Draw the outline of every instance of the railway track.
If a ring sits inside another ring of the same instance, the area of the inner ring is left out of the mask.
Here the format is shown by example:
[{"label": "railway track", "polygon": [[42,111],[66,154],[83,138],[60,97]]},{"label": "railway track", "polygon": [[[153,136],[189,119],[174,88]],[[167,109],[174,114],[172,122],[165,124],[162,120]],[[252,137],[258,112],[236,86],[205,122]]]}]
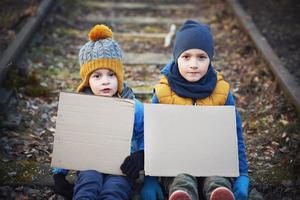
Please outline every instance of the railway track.
[{"label": "railway track", "polygon": [[[14,76],[14,70],[7,71],[10,78],[1,84],[15,88],[19,103],[16,110],[23,117],[18,126],[13,129],[1,128],[0,143],[5,144],[1,150],[1,169],[3,169],[2,184],[0,192],[7,191],[11,194],[20,194],[24,196],[39,195],[26,193],[24,189],[37,187],[36,192],[43,191],[47,194],[41,198],[55,198],[52,189],[47,186],[53,185],[49,172],[49,165],[53,143],[58,95],[59,91],[72,91],[76,88],[79,78],[77,56],[80,46],[87,41],[87,32],[93,24],[102,22],[110,25],[115,33],[115,38],[120,44],[124,51],[125,79],[134,90],[138,98],[148,102],[152,92],[152,87],[159,81],[159,72],[162,67],[171,57],[171,46],[164,48],[164,40],[173,23],[178,27],[186,19],[193,19],[210,24],[216,40],[216,56],[213,62],[216,68],[223,72],[226,79],[230,82],[244,121],[245,138],[250,166],[250,172],[253,185],[265,195],[266,199],[279,199],[286,196],[276,196],[276,192],[286,187],[281,181],[293,179],[294,172],[279,174],[274,170],[290,168],[297,166],[295,154],[298,143],[294,143],[299,137],[299,120],[296,113],[297,102],[294,108],[282,94],[289,89],[277,89],[277,83],[285,82],[269,69],[269,64],[258,52],[254,44],[239,24],[237,17],[228,6],[231,1],[211,1],[189,0],[183,4],[179,1],[143,1],[139,3],[128,0],[123,2],[99,1],[92,1],[71,3],[67,1],[58,4],[54,10],[48,15],[39,31],[23,51],[23,58],[29,67],[29,77],[25,78]],[[281,153],[285,156],[289,156],[293,163],[282,164],[283,156],[276,153]],[[288,127],[295,127],[292,131],[288,132]],[[291,184],[292,192],[297,185]],[[267,178],[272,172],[274,177],[269,179]],[[290,196],[283,191],[282,195]],[[288,147],[292,140],[294,144]],[[39,167],[42,162],[44,167]],[[9,188],[3,189],[4,185]],[[271,171],[266,170],[267,166]]]}]

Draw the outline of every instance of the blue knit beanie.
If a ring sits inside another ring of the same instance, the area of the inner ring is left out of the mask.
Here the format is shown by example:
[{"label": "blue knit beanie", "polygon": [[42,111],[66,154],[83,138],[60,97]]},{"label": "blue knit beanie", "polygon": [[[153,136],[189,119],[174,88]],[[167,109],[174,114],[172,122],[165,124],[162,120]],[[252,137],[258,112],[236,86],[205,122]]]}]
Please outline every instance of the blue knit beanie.
[{"label": "blue knit beanie", "polygon": [[185,51],[189,49],[200,49],[206,52],[211,60],[212,60],[214,53],[214,46],[213,37],[211,33],[210,29],[207,25],[196,22],[191,20],[187,20],[180,28],[176,34],[175,43],[174,42],[173,52],[174,60],[177,64],[177,60],[181,54]]}]

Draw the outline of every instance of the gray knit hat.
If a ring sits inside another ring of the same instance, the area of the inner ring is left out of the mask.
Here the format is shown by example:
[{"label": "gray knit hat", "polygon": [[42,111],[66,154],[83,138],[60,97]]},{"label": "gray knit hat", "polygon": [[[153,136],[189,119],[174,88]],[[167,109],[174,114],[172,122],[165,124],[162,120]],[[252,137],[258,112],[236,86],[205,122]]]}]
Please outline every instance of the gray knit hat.
[{"label": "gray knit hat", "polygon": [[104,68],[112,71],[115,73],[118,80],[118,93],[121,94],[122,90],[124,73],[122,61],[122,52],[117,42],[112,39],[112,33],[111,29],[104,25],[97,25],[93,27],[89,33],[89,37],[90,41],[85,44],[80,50],[79,55],[79,62],[81,67],[80,72],[80,76],[82,81],[78,87],[76,92],[81,92],[84,88],[89,86],[89,78],[92,72],[98,69]]}]

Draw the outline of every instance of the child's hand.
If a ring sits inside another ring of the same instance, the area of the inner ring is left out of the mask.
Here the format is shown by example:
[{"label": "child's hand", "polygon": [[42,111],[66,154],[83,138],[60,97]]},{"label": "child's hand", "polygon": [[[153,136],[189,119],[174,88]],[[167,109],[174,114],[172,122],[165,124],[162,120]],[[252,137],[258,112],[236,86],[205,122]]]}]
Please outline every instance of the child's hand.
[{"label": "child's hand", "polygon": [[72,199],[73,195],[73,189],[74,185],[69,183],[65,178],[66,175],[61,173],[58,173],[53,175],[54,181],[54,187],[55,193],[56,193],[66,198],[67,200]]},{"label": "child's hand", "polygon": [[121,168],[122,172],[128,176],[129,178],[133,179],[133,180],[138,178],[139,174],[139,171],[144,169],[144,151],[142,150],[143,151],[138,151],[131,154],[130,156],[126,157],[126,158],[120,168]]},{"label": "child's hand", "polygon": [[141,194],[142,200],[164,200],[164,198],[162,190],[158,181],[157,178],[153,177],[146,176],[144,180],[144,184],[142,190],[141,189]]},{"label": "child's hand", "polygon": [[236,179],[234,186],[234,195],[236,200],[247,200],[248,198],[248,192],[249,182],[249,178],[246,176],[242,176],[244,175],[240,176]]}]

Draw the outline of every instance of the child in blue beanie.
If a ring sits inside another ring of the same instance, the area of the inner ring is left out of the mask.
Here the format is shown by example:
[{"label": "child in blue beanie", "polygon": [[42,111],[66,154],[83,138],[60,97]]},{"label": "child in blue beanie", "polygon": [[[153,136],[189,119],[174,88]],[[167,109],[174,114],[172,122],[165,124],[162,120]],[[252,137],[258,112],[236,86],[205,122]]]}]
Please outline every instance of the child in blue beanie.
[{"label": "child in blue beanie", "polygon": [[77,88],[77,92],[95,95],[119,98],[126,98],[133,99],[135,102],[134,127],[131,142],[131,154],[126,157],[120,167],[125,176],[105,174],[94,170],[85,170],[77,173],[77,179],[74,186],[64,179],[69,170],[57,168],[53,169],[54,186],[55,192],[63,196],[67,199],[79,200],[96,199],[126,200],[130,199],[135,180],[139,175],[139,171],[143,170],[144,166],[144,135],[143,106],[141,102],[134,98],[132,90],[123,82],[124,72],[122,61],[122,52],[117,42],[112,39],[112,32],[106,25],[96,25],[89,33],[89,39],[91,40],[81,47],[79,54],[81,84]]},{"label": "child in blue beanie", "polygon": [[[214,55],[214,46],[213,37],[208,26],[203,24],[188,20],[183,25],[176,34],[173,52],[174,61],[168,63],[161,72],[163,76],[160,81],[155,87],[152,103],[204,106],[205,105],[235,105],[234,99],[229,85],[223,78],[221,74],[217,73],[211,63]],[[208,200],[246,200],[248,197],[248,188],[249,184],[248,171],[248,167],[242,133],[242,124],[238,111],[236,114],[236,124],[238,143],[239,171],[240,175],[236,178],[228,178],[215,176],[213,177],[197,178],[187,174],[180,174],[174,178],[162,178],[161,182],[168,194],[169,200],[199,200],[199,192],[203,192],[203,196]],[[146,197],[143,199],[155,200],[157,196],[161,196],[161,191],[157,178],[153,177],[144,177],[152,180],[152,184],[144,185],[142,193]]]}]

